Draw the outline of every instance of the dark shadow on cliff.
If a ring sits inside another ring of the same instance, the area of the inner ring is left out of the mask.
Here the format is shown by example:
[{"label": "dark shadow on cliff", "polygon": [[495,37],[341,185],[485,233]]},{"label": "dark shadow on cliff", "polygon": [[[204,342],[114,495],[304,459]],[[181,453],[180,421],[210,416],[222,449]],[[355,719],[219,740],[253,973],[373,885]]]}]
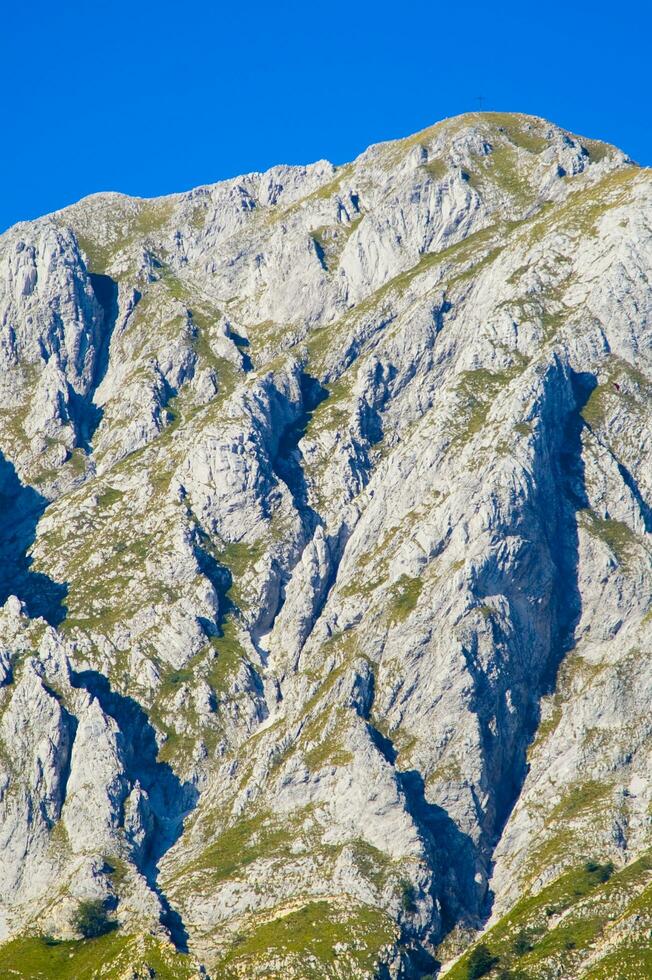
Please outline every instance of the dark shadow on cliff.
[{"label": "dark shadow on cliff", "polygon": [[45,497],[32,487],[22,484],[12,463],[0,451],[0,605],[4,604],[8,596],[13,594],[23,601],[30,617],[42,617],[53,626],[59,625],[65,617],[67,610],[64,603],[68,588],[66,583],[58,583],[45,574],[31,570],[32,560],[28,553],[35,540],[37,525],[49,502]]},{"label": "dark shadow on cliff", "polygon": [[646,533],[652,533],[652,508],[643,497],[641,493],[640,488],[631,473],[622,463],[618,462],[618,470],[623,480],[634,496],[640,509],[643,520]]},{"label": "dark shadow on cliff", "polygon": [[233,580],[231,572],[227,566],[220,563],[208,550],[210,540],[202,528],[198,529],[201,544],[195,545],[193,550],[200,571],[210,582],[218,595],[219,603],[218,617],[214,622],[204,617],[198,617],[203,629],[207,636],[219,636],[223,635],[224,626],[228,617],[238,612],[237,608],[229,594],[233,585]]},{"label": "dark shadow on cliff", "polygon": [[[300,409],[292,421],[285,425],[278,439],[275,454],[270,460],[273,473],[277,479],[286,485],[292,497],[293,503],[301,521],[304,539],[309,541],[321,521],[320,515],[308,504],[308,487],[303,468],[303,459],[299,445],[319,404],[329,397],[329,392],[317,379],[304,372],[300,375],[301,404]],[[293,569],[288,567],[281,581],[278,599],[269,628],[276,619],[285,602],[285,590]]]},{"label": "dark shadow on cliff", "polygon": [[[575,644],[575,633],[582,611],[579,577],[578,511],[588,506],[582,450],[582,431],[585,425],[581,412],[596,382],[591,374],[574,374],[571,378],[575,406],[565,416],[554,417],[554,400],[537,438],[544,440],[534,452],[533,479],[538,489],[532,503],[555,572],[549,612],[551,628],[547,661],[534,673],[522,646],[511,646],[512,694],[519,698],[517,720],[510,722],[502,691],[477,663],[478,649],[471,643],[464,652],[468,671],[475,687],[470,709],[475,709],[482,728],[482,747],[488,784],[493,792],[489,801],[472,800],[478,815],[483,814],[481,836],[477,842],[463,832],[443,807],[428,801],[422,774],[415,770],[395,772],[408,808],[427,845],[433,870],[433,897],[439,900],[442,913],[442,937],[458,926],[478,929],[490,916],[494,897],[487,883],[491,880],[493,851],[521,793],[527,773],[527,748],[537,733],[541,697],[555,689],[560,664]],[[393,766],[397,755],[391,740],[370,727],[375,746]],[[494,642],[505,655],[508,637],[501,634],[501,626],[488,614],[486,622],[495,633]],[[497,593],[510,595],[510,579],[501,582],[499,576],[494,583]],[[419,942],[420,936],[404,935],[402,945]],[[519,613],[513,610],[515,630],[519,632]],[[497,727],[489,725],[493,712]]]},{"label": "dark shadow on cliff", "polygon": [[285,426],[278,441],[276,454],[272,462],[274,473],[286,484],[292,495],[295,506],[306,524],[314,528],[318,519],[316,514],[308,505],[308,491],[302,464],[302,459],[299,444],[305,434],[316,409],[329,395],[328,390],[321,385],[317,379],[303,372],[300,378],[302,401],[301,410],[293,421]]},{"label": "dark shadow on cliff", "polygon": [[[403,770],[395,769],[396,779],[405,799],[406,808],[419,829],[428,853],[430,865],[433,871],[432,896],[439,903],[443,936],[460,923],[473,929],[481,925],[482,918],[477,912],[484,899],[484,892],[475,879],[479,858],[476,846],[472,839],[460,829],[444,808],[426,799],[426,788],[422,774],[416,769]],[[420,963],[428,963],[423,972],[432,972],[437,966],[429,951],[422,946],[417,935],[408,934],[402,937],[402,943],[411,970],[416,970],[415,975],[419,975]],[[391,765],[395,765],[397,754],[392,741],[367,722],[367,729],[376,748]]]},{"label": "dark shadow on cliff", "polygon": [[[548,434],[560,431],[548,452],[537,452],[533,467],[533,477],[538,486],[545,487],[553,480],[552,497],[538,517],[545,534],[547,549],[555,570],[554,587],[550,609],[551,631],[548,660],[539,676],[529,673],[523,665],[518,681],[526,693],[521,703],[520,728],[524,738],[518,734],[508,753],[487,725],[483,724],[483,743],[495,792],[493,802],[494,816],[480,843],[483,862],[490,878],[493,870],[492,854],[523,788],[528,771],[527,750],[534,739],[539,725],[541,698],[555,691],[559,669],[565,657],[575,647],[575,632],[583,611],[579,580],[579,551],[578,512],[589,506],[585,482],[585,469],[582,453],[582,430],[587,426],[581,412],[596,384],[596,378],[590,373],[572,373],[571,378],[575,407],[555,427],[555,420],[548,420]],[[494,895],[489,889],[482,912],[485,919],[490,915]],[[475,678],[480,698],[488,680],[481,673]],[[508,728],[507,718],[499,719],[499,727]]]},{"label": "dark shadow on cliff", "polygon": [[478,885],[475,880],[478,857],[473,840],[459,829],[445,809],[428,801],[422,774],[416,770],[398,772],[398,780],[407,801],[409,812],[422,831],[431,851],[435,870],[436,896],[441,903],[442,925],[445,933],[462,921],[469,925],[479,924],[472,910],[478,907]]},{"label": "dark shadow on cliff", "polygon": [[247,373],[251,372],[254,368],[254,366],[250,356],[247,352],[247,348],[251,347],[249,340],[235,332],[230,326],[228,330],[228,335],[238,348],[241,356],[241,363],[243,370]]},{"label": "dark shadow on cliff", "polygon": [[[299,379],[301,392],[301,409],[292,422],[285,426],[278,441],[276,453],[271,461],[274,475],[286,485],[292,496],[294,505],[301,519],[305,541],[309,540],[322,522],[320,515],[308,504],[308,488],[300,445],[317,408],[326,400],[334,397],[333,393],[316,378],[303,371]],[[381,409],[387,399],[387,380],[394,376],[396,370],[390,366],[384,378],[382,366],[377,365],[375,382],[385,385],[385,398],[380,400],[378,405],[372,405],[360,398],[355,408],[355,425],[360,437],[355,440],[357,453],[350,464],[361,487],[366,485],[372,465],[368,448],[378,443],[383,437]],[[343,523],[334,534],[324,536],[329,558],[329,573],[315,599],[312,614],[313,623],[319,617],[336,579],[338,568],[350,531]],[[285,588],[291,574],[291,567],[281,585],[278,604],[272,619],[273,624],[285,601]]]},{"label": "dark shadow on cliff", "polygon": [[159,861],[179,838],[183,830],[183,818],[195,807],[199,794],[193,783],[181,781],[168,763],[158,761],[159,750],[154,729],[141,705],[134,699],[117,693],[111,689],[108,679],[97,671],[87,670],[72,674],[72,686],[84,689],[98,700],[103,711],[115,720],[120,730],[121,745],[125,761],[125,774],[132,787],[137,781],[147,794],[153,822],[138,863],[148,882],[158,895],[164,910],[162,921],[168,928],[177,948],[183,951],[187,950],[187,934],[180,917],[170,906],[157,883]]},{"label": "dark shadow on cliff", "polygon": [[61,770],[56,801],[57,811],[55,820],[49,819],[45,810],[41,809],[41,815],[51,831],[56,825],[56,821],[61,817],[61,812],[66,799],[68,783],[71,771],[72,751],[78,728],[78,719],[68,710],[60,693],[50,686],[42,679],[41,681],[43,688],[52,699],[58,702],[63,726],[67,738],[67,744],[59,747],[58,758]]},{"label": "dark shadow on cliff", "polygon": [[92,452],[92,439],[103,417],[103,409],[94,403],[95,393],[108,371],[110,344],[117,320],[119,310],[118,301],[118,283],[108,275],[88,273],[96,300],[102,311],[102,320],[95,357],[93,373],[89,389],[84,396],[71,393],[71,403],[75,417],[80,446],[88,453]]},{"label": "dark shadow on cliff", "polygon": [[585,481],[585,467],[582,455],[582,430],[587,427],[581,413],[597,383],[596,378],[590,373],[572,374],[572,384],[576,407],[566,418],[563,433],[562,443],[556,459],[557,468],[556,477],[560,492],[557,533],[549,536],[548,544],[553,561],[558,571],[556,595],[556,630],[552,640],[550,657],[541,694],[552,692],[555,687],[559,668],[564,657],[575,646],[575,630],[581,617],[582,603],[579,585],[579,551],[578,512],[590,506]]}]

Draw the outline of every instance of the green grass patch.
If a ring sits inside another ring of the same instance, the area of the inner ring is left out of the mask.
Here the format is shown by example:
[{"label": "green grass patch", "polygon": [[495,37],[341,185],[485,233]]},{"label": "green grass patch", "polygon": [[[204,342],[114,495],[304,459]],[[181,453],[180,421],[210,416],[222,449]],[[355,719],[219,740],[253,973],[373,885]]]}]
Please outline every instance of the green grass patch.
[{"label": "green grass patch", "polygon": [[[327,901],[311,901],[302,908],[277,917],[260,925],[251,932],[238,937],[234,946],[221,963],[226,967],[236,962],[241,970],[246,961],[256,965],[256,977],[279,977],[278,967],[271,965],[266,969],[264,963],[278,957],[287,958],[290,964],[284,976],[301,977],[305,980],[329,977],[340,977],[347,963],[370,976],[377,962],[380,949],[396,939],[396,930],[389,917],[379,910],[350,900],[347,909],[341,909]],[[335,949],[341,944],[342,950]]]},{"label": "green grass patch", "polygon": [[586,508],[579,511],[579,519],[582,527],[593,537],[603,542],[617,559],[619,565],[626,567],[631,559],[637,552],[639,543],[635,534],[626,523],[613,519],[605,519],[598,517],[593,510]]},{"label": "green grass patch", "polygon": [[172,216],[175,205],[174,201],[163,199],[141,200],[128,198],[110,203],[110,221],[100,223],[96,228],[86,220],[84,201],[66,211],[65,220],[74,230],[80,246],[86,255],[89,270],[95,273],[105,273],[113,257],[120,251],[139,241],[158,236]]},{"label": "green grass patch", "polygon": [[484,368],[471,371],[461,372],[455,391],[458,407],[459,415],[454,424],[451,448],[458,449],[483,430],[493,402],[503,388],[507,386],[522,373],[527,365],[526,362],[513,365],[503,371],[490,371]]},{"label": "green grass patch", "polygon": [[[20,937],[0,945],[0,976],[25,980],[98,980],[120,980],[127,975],[154,976],[159,980],[189,980],[197,975],[196,966],[188,956],[178,953],[169,945],[160,943],[152,937],[133,937],[112,933],[92,940],[62,941],[36,937]],[[154,973],[137,972],[150,968]]]},{"label": "green grass patch", "polygon": [[606,143],[600,141],[589,139],[582,139],[581,144],[588,151],[590,162],[594,164],[600,162],[604,159],[612,155],[613,151],[613,147]]},{"label": "green grass patch", "polygon": [[475,171],[476,179],[480,181],[480,186],[488,180],[514,200],[519,206],[524,207],[532,203],[533,199],[533,190],[526,167],[520,162],[517,150],[512,146],[508,145],[496,146],[488,157],[484,158],[485,164],[483,168]]},{"label": "green grass patch", "polygon": [[423,587],[422,578],[414,577],[403,574],[392,587],[389,610],[392,621],[399,623],[404,621],[416,607]]},{"label": "green grass patch", "polygon": [[422,165],[422,170],[428,174],[434,181],[440,181],[448,174],[448,168],[445,162],[440,159],[435,158]]},{"label": "green grass patch", "polygon": [[611,785],[594,780],[590,780],[574,787],[566,794],[554,808],[550,815],[550,820],[561,820],[565,821],[576,818],[603,801],[611,792]]},{"label": "green grass patch", "polygon": [[652,943],[647,936],[647,942],[645,937],[641,937],[630,940],[625,939],[619,947],[606,955],[595,965],[582,974],[582,980],[648,980],[652,975]]},{"label": "green grass patch", "polygon": [[229,682],[238,670],[243,662],[247,660],[246,654],[239,638],[238,626],[233,616],[229,616],[223,625],[221,635],[211,638],[210,644],[217,656],[212,660],[210,669],[206,675],[206,679],[212,688],[218,692],[225,692]]},{"label": "green grass patch", "polygon": [[388,875],[391,865],[391,861],[385,853],[362,839],[358,839],[352,843],[354,859],[361,873],[379,889],[383,887]]},{"label": "green grass patch", "polygon": [[[524,897],[480,939],[500,961],[499,970],[513,971],[513,975],[535,978],[550,976],[549,969],[562,967],[564,976],[580,976],[576,963],[609,924],[617,918],[622,909],[623,895],[645,884],[651,860],[647,856],[614,874],[612,864],[589,861],[565,872],[535,895]],[[448,980],[467,980],[469,962],[472,952],[470,947],[446,975]]]},{"label": "green grass patch", "polygon": [[534,740],[528,750],[528,758],[530,758],[537,750],[557,728],[562,719],[562,710],[560,705],[555,704],[549,717],[539,723]]},{"label": "green grass patch", "polygon": [[241,586],[241,581],[246,574],[253,572],[253,567],[264,555],[270,540],[259,540],[254,543],[240,542],[229,543],[225,547],[216,549],[215,556],[218,562],[228,568],[231,575],[231,584],[228,590],[228,596],[240,610],[246,605],[245,598]]},{"label": "green grass patch", "polygon": [[296,820],[289,825],[279,823],[269,815],[264,813],[259,815],[241,819],[232,826],[224,830],[200,855],[177,872],[173,879],[178,891],[193,887],[191,880],[184,884],[184,880],[198,872],[209,877],[214,883],[234,877],[241,877],[249,866],[260,859],[288,858],[291,854],[291,847],[296,839]]},{"label": "green grass patch", "polygon": [[635,166],[626,166],[608,174],[596,183],[575,191],[561,204],[545,211],[540,219],[533,219],[528,225],[526,234],[529,240],[533,244],[556,232],[567,233],[574,236],[596,236],[596,222],[608,211],[623,204],[627,199],[631,183],[639,177],[641,170]]},{"label": "green grass patch", "polygon": [[113,487],[109,487],[98,496],[98,505],[103,508],[109,508],[123,498],[124,492]]},{"label": "green grass patch", "polygon": [[504,134],[511,143],[520,148],[524,149],[533,154],[540,154],[549,144],[549,140],[544,134],[548,127],[546,123],[541,123],[533,121],[514,113],[485,112],[476,114]]},{"label": "green grass patch", "polygon": [[343,747],[340,741],[335,735],[331,735],[304,754],[304,761],[311,771],[315,772],[327,766],[346,766],[354,760],[351,752]]}]

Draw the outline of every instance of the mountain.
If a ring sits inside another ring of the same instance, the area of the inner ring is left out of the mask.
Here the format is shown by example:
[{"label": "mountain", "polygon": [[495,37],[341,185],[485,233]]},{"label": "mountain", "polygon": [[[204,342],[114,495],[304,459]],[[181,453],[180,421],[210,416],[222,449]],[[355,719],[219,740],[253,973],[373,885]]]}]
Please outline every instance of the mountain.
[{"label": "mountain", "polygon": [[43,219],[16,225],[0,238],[0,977],[390,978],[407,977],[635,978],[652,974],[652,719],[652,174],[606,143],[579,138],[537,117],[474,112],[444,121],[414,136],[373,146],[349,165],[282,166],[152,201],[100,193]]}]

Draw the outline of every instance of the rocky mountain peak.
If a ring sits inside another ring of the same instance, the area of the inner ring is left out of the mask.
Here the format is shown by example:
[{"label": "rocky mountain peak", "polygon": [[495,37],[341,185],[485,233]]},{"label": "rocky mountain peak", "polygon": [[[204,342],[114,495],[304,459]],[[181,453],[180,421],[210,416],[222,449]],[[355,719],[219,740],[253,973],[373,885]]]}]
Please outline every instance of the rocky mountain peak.
[{"label": "rocky mountain peak", "polygon": [[482,955],[527,978],[641,976],[649,957],[650,699],[651,582],[652,212],[650,172],[607,144],[573,135],[536,116],[481,112],[448,119],[412,137],[374,145],[348,165],[281,166],[151,201],[103,192],[39,220],[19,224],[0,237],[0,406],[0,964],[25,976],[52,975],[65,958],[67,976],[134,975],[241,977],[470,977]]}]

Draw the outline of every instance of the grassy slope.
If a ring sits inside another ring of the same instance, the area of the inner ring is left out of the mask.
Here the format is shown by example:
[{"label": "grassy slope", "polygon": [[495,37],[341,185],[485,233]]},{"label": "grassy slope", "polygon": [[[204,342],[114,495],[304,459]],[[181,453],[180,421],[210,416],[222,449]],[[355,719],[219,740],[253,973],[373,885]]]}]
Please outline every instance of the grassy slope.
[{"label": "grassy slope", "polygon": [[[610,873],[610,865],[590,862],[567,871],[537,894],[524,897],[483,936],[481,942],[485,944],[497,961],[489,977],[509,977],[515,980],[547,980],[556,977],[597,979],[648,977],[650,973],[637,973],[640,964],[652,964],[652,948],[649,939],[652,922],[652,855],[648,854],[617,872]],[[447,980],[468,980],[468,965],[472,950],[468,949],[446,974]]]},{"label": "grassy slope", "polygon": [[[169,945],[161,943],[151,937],[124,936],[119,933],[111,933],[93,940],[56,942],[34,937],[20,937],[0,946],[0,978],[20,978],[24,980],[93,980],[100,977],[104,980],[117,980],[125,976],[154,976],[159,980],[186,980],[197,975],[195,966],[189,957],[175,952]],[[155,973],[146,972],[148,968]]]}]

